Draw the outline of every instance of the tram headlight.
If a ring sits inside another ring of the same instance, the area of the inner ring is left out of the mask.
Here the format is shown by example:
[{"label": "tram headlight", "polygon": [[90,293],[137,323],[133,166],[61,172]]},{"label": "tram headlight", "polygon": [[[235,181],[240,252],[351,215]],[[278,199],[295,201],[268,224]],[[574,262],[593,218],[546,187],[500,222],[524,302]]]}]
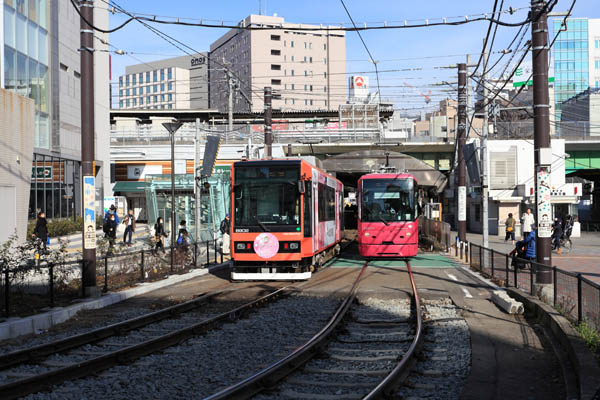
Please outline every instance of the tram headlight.
[{"label": "tram headlight", "polygon": [[406,232],[406,237],[411,237],[412,235],[409,231],[407,234]]},{"label": "tram headlight", "polygon": [[290,250],[297,250],[299,247],[299,243],[297,242],[291,242],[289,245]]},{"label": "tram headlight", "polygon": [[236,249],[239,250],[245,250],[246,248],[246,244],[244,243],[237,243],[236,245]]},{"label": "tram headlight", "polygon": [[367,231],[365,234],[365,237],[369,237],[370,235],[369,231],[368,233]]}]

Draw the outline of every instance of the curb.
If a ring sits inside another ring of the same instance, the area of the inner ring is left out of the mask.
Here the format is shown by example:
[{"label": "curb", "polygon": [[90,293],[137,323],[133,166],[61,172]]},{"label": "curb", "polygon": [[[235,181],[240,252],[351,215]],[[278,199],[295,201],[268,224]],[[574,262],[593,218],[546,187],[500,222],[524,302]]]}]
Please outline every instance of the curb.
[{"label": "curb", "polygon": [[55,325],[62,323],[74,316],[78,311],[89,309],[99,309],[125,300],[140,295],[198,277],[228,266],[228,262],[224,262],[226,263],[209,266],[209,268],[197,269],[182,275],[172,275],[167,278],[160,281],[148,283],[141,283],[136,287],[118,292],[110,292],[99,298],[95,299],[85,300],[77,304],[65,307],[58,307],[44,313],[22,318],[10,318],[6,322],[0,323],[0,340],[10,339],[29,334],[35,334],[42,330],[46,330]]},{"label": "curb", "polygon": [[505,289],[513,296],[526,305],[526,309],[532,310],[546,328],[550,329],[558,340],[567,353],[578,379],[579,398],[583,400],[589,400],[594,399],[595,394],[600,388],[599,378],[600,376],[600,367],[594,356],[576,330],[565,317],[560,314],[550,306],[514,288]]}]

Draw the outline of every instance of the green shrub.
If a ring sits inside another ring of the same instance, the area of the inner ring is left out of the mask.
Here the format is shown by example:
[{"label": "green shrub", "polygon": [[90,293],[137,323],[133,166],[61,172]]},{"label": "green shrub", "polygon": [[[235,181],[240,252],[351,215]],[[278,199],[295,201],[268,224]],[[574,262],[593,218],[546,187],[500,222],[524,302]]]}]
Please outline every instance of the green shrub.
[{"label": "green shrub", "polygon": [[587,344],[590,349],[595,353],[600,353],[600,334],[588,321],[584,321],[575,327],[576,329]]},{"label": "green shrub", "polygon": [[[48,221],[48,233],[51,238],[73,234],[74,233],[81,232],[82,222],[82,218],[78,216],[74,219],[72,218],[50,219]],[[27,238],[31,238],[34,229],[36,224],[36,220],[30,220],[28,223]],[[96,229],[101,229],[103,224],[103,216],[97,214],[96,219]]]}]

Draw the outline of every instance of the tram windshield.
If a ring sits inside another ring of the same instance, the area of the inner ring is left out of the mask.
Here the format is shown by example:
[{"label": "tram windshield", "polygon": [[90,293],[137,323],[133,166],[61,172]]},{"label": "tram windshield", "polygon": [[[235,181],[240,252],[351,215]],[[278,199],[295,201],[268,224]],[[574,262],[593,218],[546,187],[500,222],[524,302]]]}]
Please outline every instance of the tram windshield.
[{"label": "tram windshield", "polygon": [[362,213],[361,218],[363,222],[383,222],[385,223],[403,221],[414,221],[416,217],[415,210],[414,181],[410,179],[366,179],[362,181]]},{"label": "tram windshield", "polygon": [[246,226],[258,226],[264,231],[269,231],[269,225],[300,226],[300,196],[298,185],[300,166],[274,166],[256,167],[235,167],[234,198],[235,213],[234,221],[235,227]]}]

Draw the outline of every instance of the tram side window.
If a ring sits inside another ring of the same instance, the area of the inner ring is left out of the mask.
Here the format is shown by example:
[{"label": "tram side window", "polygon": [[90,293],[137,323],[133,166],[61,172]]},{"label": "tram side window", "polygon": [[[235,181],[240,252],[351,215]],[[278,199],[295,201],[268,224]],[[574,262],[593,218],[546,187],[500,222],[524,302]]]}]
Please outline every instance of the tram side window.
[{"label": "tram side window", "polygon": [[304,195],[304,237],[312,237],[312,223],[311,225],[312,217],[312,181],[306,181],[305,185],[306,189]]},{"label": "tram side window", "polygon": [[319,211],[319,222],[330,221],[335,221],[335,189],[332,188],[324,184],[319,183],[318,205]]}]

